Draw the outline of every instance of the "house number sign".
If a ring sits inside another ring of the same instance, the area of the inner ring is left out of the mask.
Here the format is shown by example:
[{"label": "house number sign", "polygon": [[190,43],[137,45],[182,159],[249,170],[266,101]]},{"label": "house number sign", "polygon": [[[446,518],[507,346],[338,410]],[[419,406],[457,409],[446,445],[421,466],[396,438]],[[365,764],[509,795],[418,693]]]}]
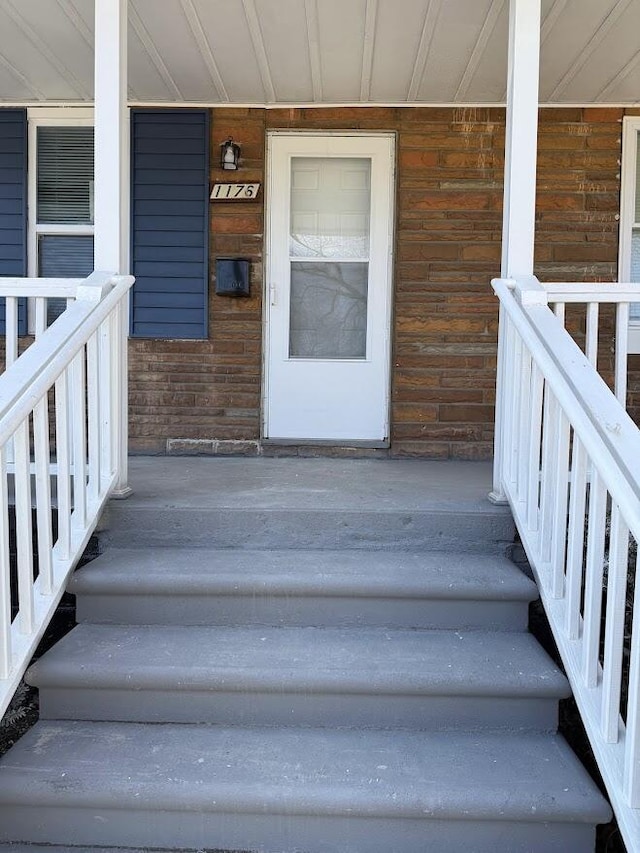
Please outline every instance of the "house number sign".
[{"label": "house number sign", "polygon": [[214,183],[210,198],[213,201],[231,201],[252,200],[257,197],[261,184],[257,182],[255,183]]}]

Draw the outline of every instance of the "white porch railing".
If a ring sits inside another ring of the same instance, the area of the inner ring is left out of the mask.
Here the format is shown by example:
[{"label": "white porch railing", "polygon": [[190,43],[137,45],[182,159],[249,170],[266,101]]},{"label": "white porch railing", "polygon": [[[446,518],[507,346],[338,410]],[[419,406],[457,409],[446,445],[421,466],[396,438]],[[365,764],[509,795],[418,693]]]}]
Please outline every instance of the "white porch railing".
[{"label": "white porch railing", "polygon": [[[121,470],[126,448],[126,416],[122,406],[126,384],[126,316],[132,277],[95,273],[85,280],[0,279],[0,297],[6,297],[6,369],[0,377],[0,716],[4,711],[63,593],[68,576],[82,554],[111,490],[127,475]],[[18,357],[18,299],[32,297],[35,310],[35,341]],[[46,298],[67,298],[67,309],[46,329]],[[15,540],[10,533],[10,518],[15,511]],[[33,523],[38,555],[34,558]],[[57,513],[57,532],[54,536],[54,517]]]},{"label": "white porch railing", "polygon": [[[636,586],[637,563],[628,570],[630,537],[640,543],[640,432],[624,409],[626,373],[626,331],[629,301],[640,301],[640,287],[629,285],[542,285],[533,277],[520,280],[497,280],[492,283],[501,305],[494,475],[494,499],[507,498],[540,589],[541,597],[578,706],[624,838],[630,851],[640,851],[640,583]],[[614,369],[616,397],[596,370],[598,304],[614,302],[618,326]],[[585,304],[584,353],[564,327],[564,305],[575,300]]]}]

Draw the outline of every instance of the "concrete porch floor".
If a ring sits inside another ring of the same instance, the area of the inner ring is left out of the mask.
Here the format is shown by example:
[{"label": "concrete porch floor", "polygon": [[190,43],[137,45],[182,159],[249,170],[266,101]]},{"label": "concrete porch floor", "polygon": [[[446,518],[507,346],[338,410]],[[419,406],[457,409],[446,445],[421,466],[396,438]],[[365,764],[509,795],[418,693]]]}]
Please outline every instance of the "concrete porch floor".
[{"label": "concrete porch floor", "polygon": [[487,499],[491,489],[492,467],[486,462],[369,459],[297,458],[139,457],[130,457],[130,484],[134,492],[124,506],[155,508],[229,508],[265,510],[272,509],[378,511],[455,511],[488,513],[498,517],[511,514],[508,507],[494,505]]}]

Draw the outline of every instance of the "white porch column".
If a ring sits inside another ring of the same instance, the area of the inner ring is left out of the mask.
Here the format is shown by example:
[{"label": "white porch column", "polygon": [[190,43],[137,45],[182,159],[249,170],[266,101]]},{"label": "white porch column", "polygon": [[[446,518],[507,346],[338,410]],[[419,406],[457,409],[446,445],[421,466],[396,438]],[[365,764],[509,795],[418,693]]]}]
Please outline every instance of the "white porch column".
[{"label": "white porch column", "polygon": [[[129,116],[127,94],[127,21],[128,0],[95,0],[95,171],[94,194],[95,245],[94,268],[99,271],[128,273],[129,167]],[[118,313],[117,328],[111,329],[115,353],[112,362],[111,411],[117,415],[119,421],[114,432],[115,439],[112,445],[112,460],[118,469],[118,480],[114,497],[125,497],[129,495],[127,454],[128,450],[127,372],[128,368],[127,348],[129,320],[128,303],[123,305]]]},{"label": "white porch column", "polygon": [[[510,0],[510,16],[506,124],[502,256],[501,274],[503,278],[532,275],[534,252],[539,81],[540,49],[541,0]],[[515,365],[504,365],[505,352],[504,317],[500,310],[498,349],[493,490],[490,497],[494,502],[506,502],[502,486],[501,451],[503,407],[502,391],[504,370],[515,369]]]}]

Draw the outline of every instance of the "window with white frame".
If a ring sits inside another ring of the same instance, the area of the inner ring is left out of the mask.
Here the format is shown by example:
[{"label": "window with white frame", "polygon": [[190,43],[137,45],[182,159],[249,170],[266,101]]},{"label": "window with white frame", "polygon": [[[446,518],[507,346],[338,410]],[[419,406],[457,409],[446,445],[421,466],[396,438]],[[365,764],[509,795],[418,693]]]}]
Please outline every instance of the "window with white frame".
[{"label": "window with white frame", "polygon": [[[29,115],[30,158],[29,167],[30,222],[29,229],[29,275],[49,277],[85,277],[93,271],[93,235],[94,139],[93,120],[87,111],[50,110],[45,113],[34,110]],[[52,321],[65,307],[63,301],[51,299],[48,305],[48,322]]]},{"label": "window with white frame", "polygon": [[[620,245],[619,254],[619,281],[640,283],[640,117],[625,117],[623,121],[623,139],[621,181]],[[631,306],[629,349],[633,352],[640,352],[640,303],[636,303]]]}]

